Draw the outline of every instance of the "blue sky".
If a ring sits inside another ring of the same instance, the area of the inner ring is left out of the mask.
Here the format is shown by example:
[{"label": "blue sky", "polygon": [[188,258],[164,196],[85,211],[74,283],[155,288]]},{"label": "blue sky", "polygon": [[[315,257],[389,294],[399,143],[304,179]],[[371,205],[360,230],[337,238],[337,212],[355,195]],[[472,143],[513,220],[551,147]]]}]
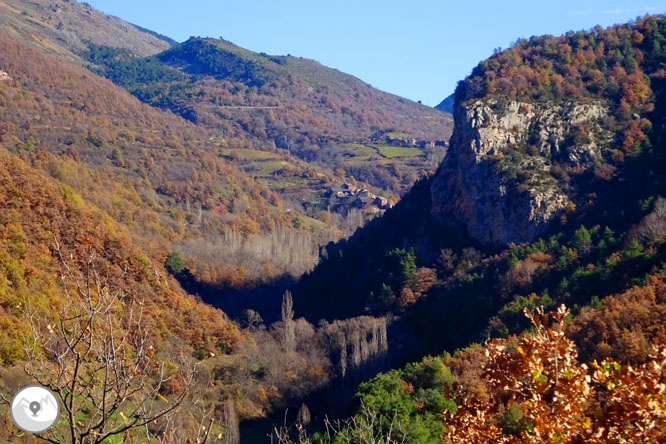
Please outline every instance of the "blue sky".
[{"label": "blue sky", "polygon": [[598,24],[605,26],[628,21],[646,13],[666,13],[666,2],[653,0],[616,1],[534,0],[477,1],[419,0],[403,1],[389,0],[86,0],[95,8],[181,41],[191,36],[222,37],[247,49],[279,55],[289,54],[316,59],[326,65],[354,75],[382,90],[433,106],[454,90],[457,81],[465,77],[477,63],[490,55],[495,47],[507,47],[518,38],[544,34],[561,34],[569,30],[589,29]]}]

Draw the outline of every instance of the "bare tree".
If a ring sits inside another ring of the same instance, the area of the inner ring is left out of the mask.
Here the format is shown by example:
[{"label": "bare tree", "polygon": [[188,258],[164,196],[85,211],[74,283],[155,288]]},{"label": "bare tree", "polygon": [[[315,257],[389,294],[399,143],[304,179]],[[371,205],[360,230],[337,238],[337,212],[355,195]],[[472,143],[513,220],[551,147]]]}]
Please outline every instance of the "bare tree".
[{"label": "bare tree", "polygon": [[666,213],[666,199],[661,196],[658,196],[654,204],[653,213],[657,215],[657,217],[663,217]]},{"label": "bare tree", "polygon": [[439,263],[445,272],[450,272],[454,267],[455,263],[458,259],[456,254],[452,250],[447,248],[440,251]]},{"label": "bare tree", "polygon": [[[99,444],[119,435],[134,442],[138,436],[170,443],[174,441],[165,426],[157,427],[158,420],[168,425],[170,416],[179,408],[193,382],[195,367],[181,356],[177,371],[167,373],[165,366],[155,359],[155,352],[143,327],[143,304],[140,300],[117,289],[111,289],[95,269],[95,251],[89,248],[82,268],[72,265],[66,260],[60,245],[56,239],[54,249],[61,263],[61,282],[65,297],[64,306],[59,312],[54,323],[47,323],[30,310],[28,315],[32,330],[30,342],[26,346],[27,362],[23,369],[31,379],[48,388],[59,398],[63,419],[49,431],[36,436],[42,440],[56,444]],[[168,399],[159,393],[170,378],[178,378],[184,388],[174,399]],[[205,442],[207,434],[197,437],[197,443]],[[150,426],[154,426],[158,429],[151,431]]]},{"label": "bare tree", "polygon": [[652,242],[664,237],[666,233],[666,201],[663,197],[659,196],[655,201],[651,212],[644,217],[642,219],[638,224],[630,230],[630,238],[637,238],[643,241]]},{"label": "bare tree", "polygon": [[296,423],[302,425],[300,426],[306,427],[308,426],[311,420],[311,414],[309,409],[305,403],[302,403],[301,406],[298,411]]},{"label": "bare tree", "polygon": [[[196,400],[193,406],[189,407],[187,413],[183,414],[181,409],[178,415],[174,414],[166,415],[154,423],[158,431],[157,434],[160,444],[201,444],[206,443],[211,433],[214,421],[213,416],[213,411],[205,406],[200,400]],[[177,430],[189,426],[190,432],[186,434],[178,433]],[[155,427],[151,424],[150,429]]]},{"label": "bare tree", "polygon": [[378,318],[366,316],[362,316],[343,320],[335,320],[332,324],[322,320],[319,327],[319,332],[323,346],[327,349],[329,354],[339,358],[339,374],[343,377],[350,377],[363,379],[363,375],[371,376],[383,366],[386,353],[388,349],[387,334],[387,319],[382,317]]},{"label": "bare tree", "polygon": [[[323,435],[321,443],[328,444],[332,443],[353,444],[400,444],[406,442],[407,436],[398,423],[396,413],[392,418],[387,428],[382,426],[381,416],[373,409],[362,403],[360,411],[357,415],[347,419],[331,421],[327,419],[325,421],[326,431]],[[282,444],[312,444],[313,442],[302,425],[297,423],[290,427],[285,424],[283,426],[274,428],[271,435],[271,443]],[[296,434],[296,441],[291,437]]]},{"label": "bare tree", "polygon": [[224,444],[239,444],[240,440],[239,425],[238,418],[235,405],[232,400],[228,400],[224,405],[224,426],[225,424],[223,439]]},{"label": "bare tree", "polygon": [[255,331],[265,329],[264,321],[260,314],[254,310],[250,309],[246,309],[244,313],[245,315],[244,323],[244,327],[251,331]]},{"label": "bare tree", "polygon": [[286,352],[293,352],[295,349],[296,341],[294,323],[293,299],[290,291],[287,290],[284,295],[283,298],[281,310],[283,326],[283,345]]}]

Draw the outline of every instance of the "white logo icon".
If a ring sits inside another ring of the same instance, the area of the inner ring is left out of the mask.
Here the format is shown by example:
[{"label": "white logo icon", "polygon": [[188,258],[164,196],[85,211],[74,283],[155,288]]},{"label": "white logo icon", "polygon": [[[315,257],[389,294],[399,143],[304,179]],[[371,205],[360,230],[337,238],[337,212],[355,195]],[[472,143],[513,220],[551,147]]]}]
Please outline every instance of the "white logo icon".
[{"label": "white logo icon", "polygon": [[11,403],[11,416],[15,424],[21,429],[30,433],[41,433],[51,428],[58,418],[59,410],[59,405],[55,396],[52,392],[44,387],[37,385],[33,385],[22,388],[14,397]]}]

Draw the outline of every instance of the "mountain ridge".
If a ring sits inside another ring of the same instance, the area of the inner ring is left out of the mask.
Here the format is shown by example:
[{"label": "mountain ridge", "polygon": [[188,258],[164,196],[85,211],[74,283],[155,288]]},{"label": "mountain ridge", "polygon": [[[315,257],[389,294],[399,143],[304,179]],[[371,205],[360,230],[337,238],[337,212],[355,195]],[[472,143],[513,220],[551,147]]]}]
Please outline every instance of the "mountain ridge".
[{"label": "mountain ridge", "polygon": [[[98,66],[98,71],[151,105],[170,110],[196,123],[215,130],[226,137],[240,139],[248,148],[261,150],[276,148],[299,158],[325,171],[341,169],[345,174],[396,194],[401,194],[425,170],[433,170],[445,153],[443,147],[450,134],[450,116],[390,94],[378,91],[359,79],[308,59],[286,56],[272,56],[247,50],[223,40],[193,37],[181,44],[150,58],[129,59],[117,66],[115,59],[116,54],[103,48],[91,48],[96,52],[90,61]],[[397,134],[389,139],[372,137],[384,133]],[[441,141],[439,145],[430,142]]]},{"label": "mountain ridge", "polygon": [[89,42],[103,42],[110,46],[125,48],[140,56],[147,56],[167,49],[173,44],[169,39],[150,32],[112,16],[104,14],[87,4],[72,0],[59,0],[55,1],[45,0],[3,0],[0,4],[0,27],[9,33],[19,37],[24,41],[69,62],[80,64],[84,63],[83,57]]},{"label": "mountain ridge", "polygon": [[454,110],[455,94],[451,94],[444,99],[437,105],[435,107],[436,109],[453,114]]}]

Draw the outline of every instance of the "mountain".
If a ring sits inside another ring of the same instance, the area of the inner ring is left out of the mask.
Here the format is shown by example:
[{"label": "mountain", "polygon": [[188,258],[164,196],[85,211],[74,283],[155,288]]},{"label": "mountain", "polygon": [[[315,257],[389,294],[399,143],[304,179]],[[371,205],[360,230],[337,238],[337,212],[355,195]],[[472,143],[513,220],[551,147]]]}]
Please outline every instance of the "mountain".
[{"label": "mountain", "polygon": [[[129,123],[143,118],[124,109],[115,110],[112,127],[123,126],[130,132],[119,137],[111,130],[100,136],[87,134],[83,124],[77,126],[67,113],[44,116],[37,132],[44,131],[43,142],[58,138],[67,148],[47,147],[57,155],[78,149],[77,143],[97,147],[86,154],[96,167],[110,160],[116,171],[132,169],[144,164],[146,152],[130,145],[159,145],[167,139],[136,138],[137,132],[179,128],[169,132],[178,142],[167,142],[188,149],[194,145],[207,148],[198,151],[209,163],[236,167],[218,180],[214,173],[207,185],[243,183],[249,178],[264,190],[255,194],[259,199],[280,200],[284,208],[275,212],[256,209],[275,206],[232,204],[227,197],[216,203],[193,196],[185,183],[151,184],[159,202],[166,194],[175,197],[166,207],[166,225],[182,224],[180,228],[159,229],[186,258],[197,279],[223,285],[255,282],[259,276],[297,275],[311,268],[316,261],[318,244],[347,235],[390,205],[419,177],[435,170],[446,150],[451,124],[450,117],[409,101],[376,90],[357,79],[309,60],[293,57],[272,57],[247,51],[223,40],[193,38],[182,44],[107,15],[74,0],[58,2],[0,2],[5,12],[0,19],[0,27],[19,41],[74,65],[83,65],[123,86],[143,101],[192,121],[188,129],[167,113],[152,112],[150,128]],[[48,100],[61,107],[60,89],[75,90],[79,85],[47,84],[43,76],[29,88],[50,90]],[[278,246],[298,238],[307,254],[302,257],[289,253],[275,266],[274,259],[285,254]],[[108,93],[88,90],[93,102],[114,101],[125,104],[128,98],[115,89]],[[163,165],[172,172],[154,171],[157,182],[183,168],[163,157]],[[348,182],[359,191],[358,195],[339,199],[333,191]],[[224,257],[220,257],[221,248],[213,247],[215,233],[221,226],[226,231]],[[85,123],[93,107],[83,108],[83,95],[78,103],[69,102]],[[63,140],[68,127],[84,130],[84,134],[70,136],[74,143]],[[220,224],[230,211],[255,213],[247,218],[234,216]],[[176,133],[193,134],[193,128],[206,128],[206,132],[183,139]],[[194,252],[197,248],[216,250],[195,260]],[[239,258],[260,252],[261,260],[251,263]],[[206,224],[206,214],[213,214],[218,223]],[[20,123],[10,116],[8,122],[16,127]],[[103,115],[112,116],[104,109],[96,108]],[[156,212],[154,208],[144,208],[146,214]],[[268,251],[257,244],[271,245]],[[26,112],[18,108],[15,117]],[[193,166],[192,171],[209,169]],[[240,270],[241,279],[232,278]]]},{"label": "mountain", "polygon": [[[561,302],[589,305],[591,298],[624,291],[662,261],[662,228],[647,236],[644,231],[652,221],[661,228],[664,187],[663,126],[662,38],[666,21],[659,15],[630,24],[555,37],[547,36],[518,41],[515,46],[482,62],[456,90],[455,128],[448,154],[436,174],[417,183],[395,208],[344,241],[327,246],[324,258],[313,272],[302,278],[295,300],[305,316],[337,318],[359,313],[399,313],[407,331],[396,328],[402,342],[411,335],[422,346],[431,341],[439,342],[425,348],[428,353],[464,345],[465,341],[481,340],[484,334],[513,331],[519,326],[521,307],[542,304],[550,307]],[[426,332],[435,326],[446,329],[437,339]]]},{"label": "mountain", "polygon": [[209,128],[222,137],[236,140],[244,148],[296,156],[323,172],[338,170],[381,189],[397,194],[404,192],[425,171],[433,171],[445,153],[451,127],[451,116],[413,102],[375,89],[354,77],[324,66],[313,60],[289,56],[272,56],[246,50],[226,41],[207,38],[193,38],[150,58],[136,58],[117,50],[92,45],[90,49],[92,68],[151,105],[170,110],[199,125]]},{"label": "mountain", "polygon": [[[637,415],[634,407],[654,396],[663,396],[663,387],[645,391],[653,379],[663,381],[664,342],[659,323],[663,312],[666,253],[666,159],[664,151],[666,104],[665,64],[666,17],[658,15],[603,29],[518,40],[515,45],[480,63],[455,91],[454,131],[446,158],[435,174],[417,183],[395,208],[366,226],[349,239],[328,246],[318,267],[303,277],[295,294],[295,305],[304,316],[343,318],[358,312],[389,317],[387,358],[397,362],[421,361],[381,374],[361,386],[356,396],[363,402],[345,432],[353,434],[359,421],[388,421],[402,431],[398,438],[410,443],[467,442],[490,438],[507,442],[530,442],[548,430],[566,442],[607,442],[617,436],[665,438],[658,419],[665,409],[661,403],[644,414],[657,421],[641,429],[613,414]],[[562,391],[557,381],[573,377],[575,370],[591,392]],[[532,412],[539,404],[559,418],[547,421]],[[635,403],[613,397],[626,389],[642,400]],[[554,413],[560,401],[572,415],[568,419]],[[623,386],[607,391],[608,376]],[[566,360],[577,368],[566,371],[557,366]],[[533,381],[528,394],[520,381]],[[544,366],[532,373],[530,361]],[[622,385],[636,380],[636,391]],[[566,433],[558,424],[572,424]],[[368,407],[381,413],[368,415]]]},{"label": "mountain", "polygon": [[625,157],[635,155],[644,149],[651,123],[645,116],[653,105],[648,77],[657,75],[658,67],[652,61],[638,60],[646,53],[658,58],[660,54],[657,48],[633,40],[630,47],[618,47],[616,41],[618,31],[613,28],[606,33],[600,28],[591,33],[573,33],[561,38],[543,37],[520,41],[512,48],[481,63],[456,91],[457,118],[452,151],[433,179],[433,211],[456,218],[472,236],[483,242],[499,245],[533,239],[547,229],[553,219],[560,217],[568,205],[580,205],[586,192],[596,180],[610,181],[624,165]]},{"label": "mountain", "polygon": [[[434,171],[446,151],[446,142],[450,135],[451,119],[420,105],[376,90],[357,79],[309,60],[292,57],[272,57],[247,51],[223,40],[193,38],[180,45],[168,38],[104,14],[86,4],[73,1],[47,2],[43,1],[19,2],[8,0],[0,3],[6,13],[0,19],[0,28],[20,41],[69,62],[87,67],[106,76],[150,104],[175,113],[207,129],[210,135],[206,145],[215,145],[224,161],[276,194],[298,214],[282,222],[317,232],[310,244],[346,236],[394,202],[423,174]],[[355,198],[338,199],[332,191],[346,183],[379,197],[375,206],[374,198],[367,202]],[[314,245],[308,260],[295,267],[286,265],[296,275],[312,266],[317,257]],[[183,206],[197,213],[191,197],[182,196]],[[286,268],[279,266],[270,273],[281,273]],[[205,272],[213,277],[219,276],[219,272]],[[261,224],[263,230],[271,225]]]},{"label": "mountain", "polygon": [[[651,427],[663,420],[664,360],[655,355],[666,343],[663,330],[666,258],[666,157],[663,152],[666,116],[666,17],[653,15],[609,28],[526,39],[480,63],[455,91],[453,134],[449,115],[381,92],[359,80],[306,59],[249,52],[223,40],[194,38],[180,44],[97,14],[100,39],[78,22],[89,9],[76,2],[48,3],[75,38],[69,43],[48,26],[54,19],[41,3],[24,2],[25,12],[7,0],[0,39],[0,390],[5,394],[28,381],[26,371],[38,371],[47,381],[72,375],[49,353],[73,347],[61,339],[77,331],[84,340],[68,343],[80,348],[84,390],[113,364],[115,379],[163,383],[107,417],[121,428],[142,415],[125,413],[146,401],[155,409],[183,401],[177,414],[113,437],[133,442],[163,440],[200,442],[202,433],[226,442],[240,442],[238,421],[265,418],[286,408],[298,413],[301,440],[309,417],[344,415],[357,386],[358,415],[334,427],[349,435],[357,424],[380,435],[387,425],[407,443],[465,442],[465,422],[469,432],[510,442],[559,424],[560,416],[543,425],[534,411],[550,415],[575,410],[570,429],[594,430],[601,434],[636,421],[615,416],[621,411],[604,379],[612,376],[632,400],[623,406],[653,407]],[[76,405],[76,426],[62,422],[54,432],[92,436],[100,407],[94,390],[66,398]],[[97,340],[107,332],[126,338],[122,348]],[[576,409],[544,408],[563,398]],[[372,219],[350,237],[325,244]],[[187,293],[186,289],[229,311],[224,312]],[[3,437],[13,433],[9,421],[0,423]],[[527,392],[505,393],[528,380]],[[139,371],[126,365],[134,359],[145,364]],[[262,423],[250,423],[263,441]],[[42,343],[24,347],[36,333]],[[94,311],[110,299],[113,309]],[[380,194],[400,201],[392,207]],[[501,375],[513,383],[495,384]]]},{"label": "mountain", "polygon": [[[242,329],[223,312],[185,292],[176,278],[195,278],[198,282],[237,287],[310,268],[317,256],[318,244],[330,234],[325,225],[286,205],[277,195],[228,163],[215,135],[177,116],[143,104],[121,88],[79,66],[69,64],[0,32],[0,219],[0,390],[5,395],[34,380],[25,375],[24,364],[41,362],[26,354],[25,342],[35,329],[48,338],[67,310],[95,305],[80,283],[95,276],[95,290],[116,298],[112,311],[95,312],[87,330],[97,333],[107,323],[124,333],[126,322],[133,325],[132,338],[145,338],[151,348],[118,347],[125,357],[145,354],[170,376],[158,394],[172,404],[187,385],[191,390],[176,418],[149,431],[163,430],[185,441],[201,427],[186,418],[201,415],[215,415],[214,435],[237,429],[239,419],[258,418],[319,388],[337,374],[328,357],[334,352],[319,346],[325,335],[341,335],[339,324],[315,332],[313,325],[297,319],[298,349],[282,354],[280,323],[269,330],[255,311],[250,328]],[[77,418],[89,425],[93,422],[89,404],[83,403]],[[366,322],[343,326],[349,331],[367,337]],[[182,379],[179,370],[196,366],[196,380]],[[100,362],[84,353],[86,370],[98,368]],[[3,437],[13,434],[11,422],[0,422]],[[122,375],[132,378],[144,375],[133,368]],[[44,366],[58,365],[47,356]]]},{"label": "mountain", "polygon": [[[3,225],[0,305],[2,329],[0,388],[6,394],[27,380],[22,365],[32,361],[21,345],[32,330],[31,318],[47,336],[60,312],[85,300],[75,279],[89,276],[93,264],[103,284],[98,289],[118,295],[118,304],[106,320],[115,327],[123,327],[133,307],[143,306],[138,337],[149,331],[150,350],[126,348],[123,352],[160,358],[156,368],[169,371],[169,383],[159,394],[166,400],[173,399],[188,382],[175,376],[181,365],[199,368],[179,424],[166,424],[185,435],[198,428],[187,419],[205,402],[204,415],[216,415],[215,434],[234,430],[239,419],[259,418],[279,407],[297,402],[343,374],[357,379],[371,368],[381,369],[386,321],[368,316],[315,326],[302,319],[265,319],[246,306],[235,324],[225,313],[185,293],[180,284],[209,284],[218,296],[220,287],[256,286],[310,269],[317,259],[318,245],[341,235],[341,221],[311,219],[299,205],[290,205],[267,186],[234,167],[230,161],[244,149],[237,138],[227,138],[172,113],[146,105],[120,87],[78,65],[23,41],[24,35],[0,32],[0,145],[3,177],[0,203]],[[309,167],[305,161],[289,155],[289,163],[325,187],[336,180]],[[283,340],[285,328],[293,328],[298,339],[289,345]],[[356,350],[344,358],[341,344],[355,344]],[[81,421],[89,424],[89,405],[82,407]],[[3,436],[10,436],[10,423],[2,423]],[[280,298],[274,290],[271,303]],[[86,362],[89,369],[99,364]]]},{"label": "mountain", "polygon": [[168,38],[135,26],[115,17],[101,13],[87,4],[72,0],[3,0],[0,4],[0,29],[41,50],[65,60],[76,63],[82,63],[89,44],[102,44],[116,48],[122,48],[137,56],[148,56],[166,50],[175,42]]},{"label": "mountain", "polygon": [[444,100],[437,105],[436,104],[435,108],[440,110],[441,111],[447,112],[452,114],[454,110],[454,108],[455,94],[450,94],[452,95],[447,96]]}]

